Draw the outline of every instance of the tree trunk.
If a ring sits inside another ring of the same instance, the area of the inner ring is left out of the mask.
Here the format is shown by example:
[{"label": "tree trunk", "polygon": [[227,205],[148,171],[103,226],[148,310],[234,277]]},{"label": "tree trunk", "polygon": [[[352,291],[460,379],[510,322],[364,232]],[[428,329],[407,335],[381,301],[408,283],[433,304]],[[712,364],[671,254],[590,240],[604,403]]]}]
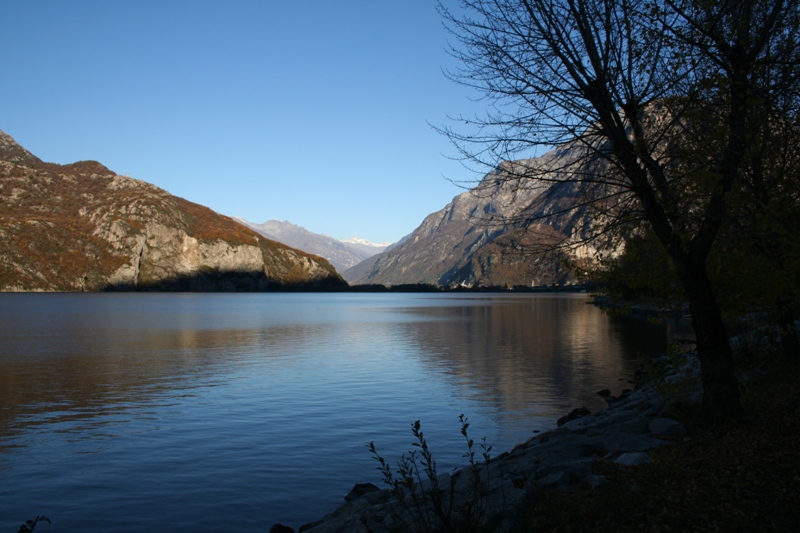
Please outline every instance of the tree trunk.
[{"label": "tree trunk", "polygon": [[780,333],[781,347],[782,354],[787,361],[794,363],[800,362],[800,339],[798,339],[797,331],[795,323],[795,318],[793,302],[787,298],[780,296],[777,299],[776,306],[779,314],[778,323]]},{"label": "tree trunk", "polygon": [[741,403],[738,382],[735,374],[733,356],[728,334],[710,282],[704,270],[696,268],[683,270],[680,276],[687,294],[691,311],[693,328],[697,339],[697,351],[701,366],[701,376],[703,389],[702,414],[710,419],[727,418],[741,418],[744,413]]}]

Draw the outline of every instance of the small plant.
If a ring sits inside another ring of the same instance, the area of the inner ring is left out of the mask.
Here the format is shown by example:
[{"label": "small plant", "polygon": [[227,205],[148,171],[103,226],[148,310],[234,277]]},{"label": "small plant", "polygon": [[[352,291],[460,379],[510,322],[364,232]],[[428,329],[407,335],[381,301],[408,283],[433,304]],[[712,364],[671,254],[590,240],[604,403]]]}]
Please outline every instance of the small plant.
[{"label": "small plant", "polygon": [[467,523],[479,524],[484,514],[484,509],[481,504],[486,489],[489,485],[489,465],[491,458],[490,454],[492,447],[487,444],[485,435],[481,440],[481,456],[485,465],[486,475],[485,481],[481,481],[481,470],[480,463],[475,460],[474,440],[469,437],[468,432],[469,423],[466,417],[462,413],[458,418],[462,425],[461,433],[465,438],[467,442],[467,453],[463,456],[466,457],[470,465],[470,489],[469,496],[467,500],[460,510]]},{"label": "small plant", "polygon": [[690,365],[693,355],[689,353],[676,342],[672,342],[667,348],[663,356],[651,359],[643,365],[647,376],[645,382],[654,387],[665,401],[671,404],[671,408],[679,411],[691,402],[690,398],[693,387],[696,383],[692,369]]},{"label": "small plant", "polygon": [[[464,455],[470,463],[470,485],[469,494],[464,502],[457,509],[459,516],[453,515],[456,501],[455,486],[458,477],[452,474],[449,478],[449,489],[441,488],[437,467],[418,420],[412,424],[412,430],[415,440],[412,444],[416,449],[403,454],[397,462],[397,469],[394,473],[389,463],[378,453],[373,440],[367,445],[374,459],[378,461],[383,480],[390,488],[393,495],[410,516],[413,524],[409,523],[397,514],[393,517],[408,528],[417,531],[431,532],[438,531],[467,531],[476,529],[483,515],[481,500],[485,493],[484,484],[481,478],[481,467],[475,456],[474,442],[468,434],[469,423],[462,413],[458,418],[462,425],[461,432],[467,442],[467,451]],[[491,447],[487,445],[485,436],[481,444],[481,453],[486,465],[486,482],[488,485],[488,469]]]},{"label": "small plant", "polygon": [[780,332],[779,328],[764,325],[764,321],[756,316],[751,316],[740,324],[741,332],[730,339],[737,363],[743,368],[763,368],[769,366],[769,362],[775,358],[780,352],[779,340]]},{"label": "small plant", "polygon": [[18,533],[32,533],[39,522],[45,522],[51,525],[51,522],[49,518],[45,516],[38,516],[32,520],[28,520],[23,524],[19,527]]}]

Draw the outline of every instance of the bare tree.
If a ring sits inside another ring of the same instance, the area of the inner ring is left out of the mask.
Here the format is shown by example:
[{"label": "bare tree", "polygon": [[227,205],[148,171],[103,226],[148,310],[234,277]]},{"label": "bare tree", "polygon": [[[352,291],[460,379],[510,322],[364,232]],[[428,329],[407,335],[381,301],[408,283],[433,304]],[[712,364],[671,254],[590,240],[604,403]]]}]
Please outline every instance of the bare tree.
[{"label": "bare tree", "polygon": [[[742,410],[728,335],[707,269],[708,255],[729,213],[728,198],[741,176],[765,97],[777,102],[786,97],[787,85],[770,74],[770,66],[781,65],[796,73],[798,0],[462,0],[457,8],[438,7],[455,39],[450,52],[463,65],[449,77],[482,93],[490,108],[486,116],[459,118],[460,126],[442,128],[467,159],[495,167],[502,161],[519,160],[502,168],[504,179],[513,180],[519,187],[576,182],[586,186],[585,203],[596,207],[583,230],[583,238],[596,238],[630,224],[647,223],[670,258],[689,301],[702,371],[704,413],[711,416],[741,416]],[[580,155],[562,167],[541,169],[536,160],[519,159],[539,146],[568,146]]]}]

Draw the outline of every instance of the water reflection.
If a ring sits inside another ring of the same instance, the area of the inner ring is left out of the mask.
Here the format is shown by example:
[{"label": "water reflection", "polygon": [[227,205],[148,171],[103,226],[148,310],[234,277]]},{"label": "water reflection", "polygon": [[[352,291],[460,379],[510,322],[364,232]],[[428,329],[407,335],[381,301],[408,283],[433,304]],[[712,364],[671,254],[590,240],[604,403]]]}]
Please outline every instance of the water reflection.
[{"label": "water reflection", "polygon": [[[463,461],[456,416],[465,412],[499,452],[530,436],[531,431],[578,405],[597,406],[603,402],[594,392],[629,376],[638,354],[661,350],[668,331],[664,325],[610,319],[580,296],[508,295],[193,294],[29,295],[0,294],[0,475],[13,492],[0,486],[0,531],[19,525],[21,504],[31,505],[30,517],[46,511],[65,530],[100,531],[140,531],[177,523],[186,530],[226,531],[233,515],[243,530],[260,530],[265,522],[303,523],[329,512],[356,481],[380,482],[363,444],[377,438],[388,458],[408,450],[408,425],[421,418],[445,469]],[[81,510],[92,508],[92,524]]]},{"label": "water reflection", "polygon": [[612,319],[587,303],[586,296],[560,296],[519,299],[514,298],[486,301],[467,301],[462,305],[415,307],[404,310],[425,319],[404,324],[405,335],[435,371],[450,375],[459,383],[463,394],[489,405],[499,414],[518,418],[528,416],[533,402],[548,414],[579,405],[587,405],[593,409],[605,405],[594,392],[600,388],[629,387],[628,380],[644,354],[662,351],[666,344],[665,326],[635,319]]},{"label": "water reflection", "polygon": [[[58,423],[65,431],[79,434],[104,423],[124,424],[126,414],[144,408],[164,407],[174,404],[176,397],[192,396],[194,390],[223,385],[232,379],[232,375],[257,353],[260,358],[268,357],[272,366],[302,363],[304,344],[313,344],[328,336],[333,326],[322,324],[296,324],[260,327],[212,329],[212,324],[225,324],[226,320],[208,321],[205,316],[210,310],[205,307],[186,308],[165,312],[163,300],[156,296],[150,307],[141,304],[129,306],[127,301],[115,308],[99,295],[7,295],[0,295],[0,347],[0,438],[10,437],[23,431]],[[99,419],[96,424],[86,424],[93,416]],[[98,306],[93,312],[87,298]]]},{"label": "water reflection", "polygon": [[[637,354],[663,349],[664,325],[616,322],[586,303],[585,297],[472,298],[423,298],[400,305],[368,305],[349,320],[342,319],[342,308],[334,305],[317,314],[281,303],[273,309],[246,308],[236,313],[249,328],[221,327],[238,321],[229,315],[216,320],[207,300],[169,310],[163,298],[148,302],[136,301],[114,308],[107,299],[100,300],[97,311],[75,294],[62,314],[57,308],[67,302],[62,295],[27,295],[2,295],[3,313],[0,331],[3,347],[0,374],[0,436],[7,437],[34,425],[123,413],[149,403],[165,406],[176,393],[191,394],[192,389],[222,385],[248,365],[275,368],[311,364],[334,347],[374,358],[393,358],[407,347],[432,371],[455,381],[462,395],[484,403],[499,413],[524,416],[532,403],[557,409],[581,403],[600,404],[594,392],[598,386],[610,386],[629,376]],[[273,324],[274,316],[281,316],[283,323]],[[254,322],[250,313],[265,315]]]}]

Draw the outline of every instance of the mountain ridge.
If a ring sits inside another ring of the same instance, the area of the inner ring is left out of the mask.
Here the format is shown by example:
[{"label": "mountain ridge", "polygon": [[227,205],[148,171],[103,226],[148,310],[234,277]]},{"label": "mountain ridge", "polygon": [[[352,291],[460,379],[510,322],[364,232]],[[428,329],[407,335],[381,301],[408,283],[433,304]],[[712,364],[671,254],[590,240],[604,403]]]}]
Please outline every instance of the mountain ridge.
[{"label": "mountain ridge", "polygon": [[[589,215],[586,208],[572,209],[588,192],[581,183],[567,182],[545,187],[525,185],[509,177],[517,173],[513,170],[517,166],[545,169],[566,168],[580,159],[577,149],[569,145],[551,151],[539,157],[504,163],[485,175],[475,187],[456,196],[444,208],[427,216],[409,236],[392,248],[341,273],[351,285],[374,284],[392,285],[421,283],[453,287],[509,287],[571,284],[578,281],[564,260],[584,261],[596,253],[592,245],[578,244],[580,230]],[[564,239],[573,241],[572,252],[542,252],[542,243]]]},{"label": "mountain ridge", "polygon": [[390,246],[393,242],[379,243],[375,243],[355,236],[350,238],[344,239],[340,239],[340,241],[345,243],[350,244],[365,246],[375,248],[382,248],[384,249]]},{"label": "mountain ridge", "polygon": [[302,227],[287,221],[280,221],[272,219],[260,224],[250,222],[240,217],[234,217],[234,219],[258,232],[265,237],[287,245],[325,258],[336,268],[338,272],[343,272],[368,258],[385,250],[390,244],[385,245],[377,244],[361,239],[354,238],[343,240],[336,239],[327,235],[314,233]]},{"label": "mountain ridge", "polygon": [[324,290],[346,287],[346,283],[326,260],[268,239],[235,221],[208,208],[173,195],[150,183],[115,173],[96,161],[81,161],[66,165],[44,162],[19,145],[10,135],[0,131],[0,239],[0,291],[187,290],[200,291]]}]

